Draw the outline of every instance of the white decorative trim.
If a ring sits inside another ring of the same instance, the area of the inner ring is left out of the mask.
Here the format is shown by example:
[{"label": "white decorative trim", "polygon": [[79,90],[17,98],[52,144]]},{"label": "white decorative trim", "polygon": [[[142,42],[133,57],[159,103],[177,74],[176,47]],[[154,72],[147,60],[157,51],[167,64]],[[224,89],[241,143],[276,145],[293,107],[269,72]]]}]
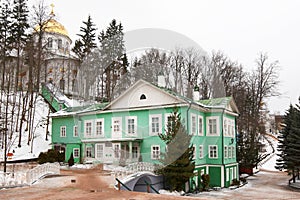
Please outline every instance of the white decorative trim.
[{"label": "white decorative trim", "polygon": [[[149,115],[149,135],[152,136],[157,136],[158,134],[158,133],[162,133],[162,115],[160,114],[153,114]],[[156,118],[157,117],[159,121],[158,124],[159,122],[159,131],[156,133],[153,133],[152,130],[152,118]]]}]

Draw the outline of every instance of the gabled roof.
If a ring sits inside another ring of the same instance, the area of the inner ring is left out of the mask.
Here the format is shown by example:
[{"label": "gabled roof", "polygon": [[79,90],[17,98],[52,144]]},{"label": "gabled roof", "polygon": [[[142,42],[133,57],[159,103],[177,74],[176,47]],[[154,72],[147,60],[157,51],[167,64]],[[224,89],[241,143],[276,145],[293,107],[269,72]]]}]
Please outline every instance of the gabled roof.
[{"label": "gabled roof", "polygon": [[[114,109],[112,110],[119,109],[125,109],[136,108],[156,106],[162,106],[180,104],[186,104],[187,102],[181,96],[172,94],[164,89],[162,89],[155,85],[141,79],[134,84],[130,87],[122,94],[110,103],[105,109],[105,110]],[[143,97],[144,95],[144,99],[140,99]]]},{"label": "gabled roof", "polygon": [[239,114],[239,111],[233,98],[234,97],[220,97],[222,98],[217,98],[201,100],[198,102],[210,108],[219,108],[226,109],[230,111],[232,111],[238,114]]},{"label": "gabled roof", "polygon": [[[108,110],[140,109],[152,107],[162,107],[166,106],[183,105],[193,105],[201,108],[207,111],[213,109],[222,109],[226,110],[230,112],[239,114],[238,109],[232,97],[226,97],[195,101],[189,98],[187,98],[172,91],[165,88],[160,87],[141,79],[128,88],[127,90],[114,100],[112,102],[108,103],[95,104],[68,108],[58,112],[51,116],[64,116],[74,114],[80,114],[94,112],[100,112]],[[144,95],[146,99],[141,99],[142,95]]]}]

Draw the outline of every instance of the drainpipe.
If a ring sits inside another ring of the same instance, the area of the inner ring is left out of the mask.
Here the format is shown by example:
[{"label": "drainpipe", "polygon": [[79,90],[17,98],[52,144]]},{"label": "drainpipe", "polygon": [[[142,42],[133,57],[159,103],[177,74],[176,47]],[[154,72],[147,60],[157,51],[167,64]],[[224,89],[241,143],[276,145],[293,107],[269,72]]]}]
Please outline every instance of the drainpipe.
[{"label": "drainpipe", "polygon": [[187,115],[186,118],[187,123],[186,121],[187,124],[187,132],[189,135],[189,111],[191,107],[191,103],[192,105],[191,101],[188,101],[189,105],[189,107],[188,107],[186,115]]},{"label": "drainpipe", "polygon": [[[221,118],[221,137],[222,141],[221,146],[222,158],[222,162],[223,170],[222,168],[224,175],[224,180],[223,178],[224,185],[225,187],[226,173],[225,167],[224,154],[224,126],[223,128],[224,124],[224,114],[225,108],[223,108]],[[222,187],[222,182],[221,185]],[[227,150],[228,152],[228,149]],[[222,178],[221,179],[222,181]]]}]

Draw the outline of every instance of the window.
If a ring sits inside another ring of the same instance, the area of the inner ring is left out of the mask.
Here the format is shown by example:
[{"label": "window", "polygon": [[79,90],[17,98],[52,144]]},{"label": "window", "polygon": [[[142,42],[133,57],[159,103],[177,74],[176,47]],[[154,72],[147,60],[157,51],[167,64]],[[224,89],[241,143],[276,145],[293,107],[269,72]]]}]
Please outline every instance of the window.
[{"label": "window", "polygon": [[227,125],[228,127],[227,123],[227,119],[224,119],[224,120],[223,124],[224,122],[223,127],[223,133],[226,137],[228,134],[228,129]]},{"label": "window", "polygon": [[53,40],[50,36],[48,39],[47,47],[50,48],[54,47],[53,46]]},{"label": "window", "polygon": [[73,137],[78,137],[78,126],[76,125],[74,126],[73,127]]},{"label": "window", "polygon": [[217,117],[209,117],[207,121],[208,133],[207,135],[218,135],[218,131],[217,126],[218,126]]},{"label": "window", "polygon": [[121,117],[114,117],[116,118],[112,118],[112,124],[113,132],[116,133],[120,133],[121,131]]},{"label": "window", "polygon": [[104,119],[98,119],[96,122],[96,136],[103,136],[104,134]]},{"label": "window", "polygon": [[62,40],[60,39],[57,40],[58,48],[59,49],[63,48],[62,47]]},{"label": "window", "polygon": [[231,136],[234,137],[235,135],[235,122],[236,121],[232,120],[231,127],[232,131],[231,129]]},{"label": "window", "polygon": [[73,157],[75,158],[79,158],[80,153],[79,148],[74,148],[73,151]]},{"label": "window", "polygon": [[158,135],[158,133],[161,133],[161,115],[150,115],[149,120],[150,118],[150,123],[149,121],[150,127],[149,125],[150,131],[150,135]]},{"label": "window", "polygon": [[226,146],[224,146],[224,157],[227,158],[228,156],[228,147]]},{"label": "window", "polygon": [[152,159],[156,160],[160,158],[160,146],[158,145],[155,145],[151,146],[151,159]]},{"label": "window", "polygon": [[143,94],[140,96],[140,100],[145,100],[146,98],[145,94]]},{"label": "window", "polygon": [[98,159],[99,159],[103,158],[104,146],[104,144],[96,144],[95,147],[95,155],[96,153],[95,157]]},{"label": "window", "polygon": [[168,129],[168,125],[171,125],[172,126],[174,122],[174,120],[171,113],[167,113],[166,115],[165,113],[165,130],[167,133]]},{"label": "window", "polygon": [[91,158],[92,156],[92,148],[93,147],[90,146],[86,147],[86,156],[87,158]]},{"label": "window", "polygon": [[133,146],[132,149],[132,157],[133,159],[137,159],[139,156],[139,150],[138,146]]},{"label": "window", "polygon": [[120,158],[120,144],[113,144],[114,154],[114,158],[118,158],[116,159]]},{"label": "window", "polygon": [[196,157],[196,147],[197,146],[193,145],[193,158],[195,161]]},{"label": "window", "polygon": [[204,151],[203,153],[204,148],[203,150],[203,145],[200,145],[199,148],[199,157],[201,160],[204,156]]},{"label": "window", "polygon": [[128,116],[130,117],[126,117],[126,133],[130,135],[136,135],[137,133],[137,117],[135,116]]},{"label": "window", "polygon": [[218,146],[216,145],[209,145],[209,158],[218,158],[218,151],[217,153],[218,150]]},{"label": "window", "polygon": [[191,114],[191,133],[192,135],[196,135],[196,115],[195,114]]},{"label": "window", "polygon": [[202,116],[198,116],[198,134],[201,136],[205,135],[203,133],[203,117]]},{"label": "window", "polygon": [[236,147],[232,146],[232,158],[235,158],[236,154],[235,156],[235,148]]},{"label": "window", "polygon": [[231,158],[232,156],[232,150],[230,149],[232,149],[230,145],[228,148],[228,158]]},{"label": "window", "polygon": [[91,137],[92,135],[92,122],[90,121],[86,121],[85,124],[85,136],[87,137]]},{"label": "window", "polygon": [[60,83],[60,90],[63,90],[64,92],[65,84],[65,80],[63,78],[61,79],[59,85]]},{"label": "window", "polygon": [[66,137],[66,126],[61,126],[60,129],[60,137]]}]

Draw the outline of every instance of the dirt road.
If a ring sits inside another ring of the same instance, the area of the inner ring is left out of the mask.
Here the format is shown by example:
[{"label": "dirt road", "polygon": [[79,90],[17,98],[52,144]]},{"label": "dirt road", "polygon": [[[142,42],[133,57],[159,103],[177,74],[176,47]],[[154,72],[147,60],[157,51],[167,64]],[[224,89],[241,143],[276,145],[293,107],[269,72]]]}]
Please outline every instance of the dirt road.
[{"label": "dirt road", "polygon": [[51,200],[76,199],[101,199],[105,200],[109,199],[128,200],[148,200],[152,199],[167,200],[176,199],[180,200],[193,199],[300,199],[300,192],[288,188],[287,183],[288,177],[285,173],[279,172],[269,172],[263,171],[253,176],[248,178],[249,184],[243,187],[234,190],[226,189],[222,189],[221,191],[207,192],[197,194],[193,197],[188,197],[151,194],[137,192],[117,191],[111,186],[114,182],[113,177],[106,172],[99,169],[62,170],[62,176],[57,176],[49,177],[39,181],[31,187],[15,188],[0,190],[0,199],[19,200],[19,199],[28,200],[43,200],[47,199]]}]

